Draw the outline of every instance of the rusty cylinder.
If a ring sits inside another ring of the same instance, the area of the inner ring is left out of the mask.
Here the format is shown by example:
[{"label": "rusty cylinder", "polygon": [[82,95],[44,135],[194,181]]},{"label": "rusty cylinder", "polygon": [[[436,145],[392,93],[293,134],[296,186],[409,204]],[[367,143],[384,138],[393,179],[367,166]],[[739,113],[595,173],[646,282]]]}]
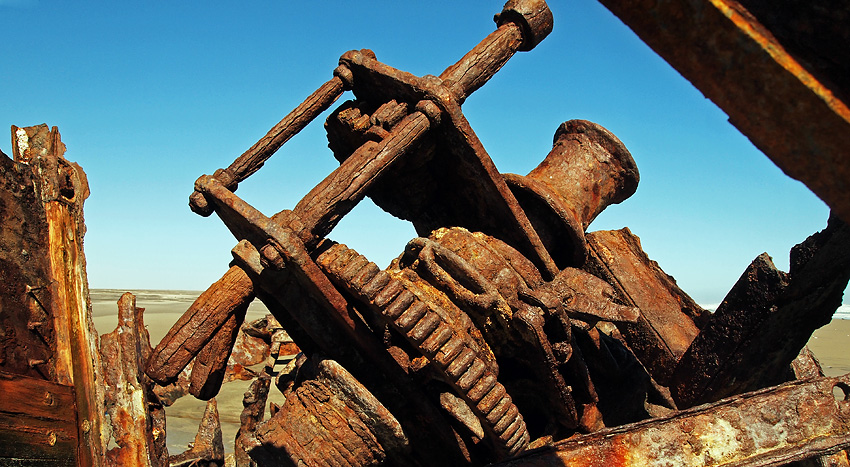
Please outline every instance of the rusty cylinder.
[{"label": "rusty cylinder", "polygon": [[639,173],[632,156],[619,139],[602,126],[585,120],[571,120],[561,124],[555,133],[553,147],[545,159],[527,175],[504,174],[506,181],[546,247],[560,268],[582,266],[586,253],[585,230],[601,211],[611,204],[619,203],[631,196],[636,190],[639,180]]}]

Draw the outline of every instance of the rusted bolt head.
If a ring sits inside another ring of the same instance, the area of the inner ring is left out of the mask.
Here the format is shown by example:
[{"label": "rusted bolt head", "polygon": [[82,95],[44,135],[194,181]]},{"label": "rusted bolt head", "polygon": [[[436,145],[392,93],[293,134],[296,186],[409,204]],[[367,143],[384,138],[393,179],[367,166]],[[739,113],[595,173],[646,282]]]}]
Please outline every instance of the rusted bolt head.
[{"label": "rusted bolt head", "polygon": [[343,83],[343,89],[348,90],[353,89],[354,83],[354,79],[353,74],[350,68],[345,63],[340,63],[340,65],[334,70],[333,75],[339,78]]},{"label": "rusted bolt head", "polygon": [[189,205],[191,210],[196,213],[204,217],[208,217],[212,214],[213,210],[212,206],[210,206],[203,194],[195,190],[189,197]]},{"label": "rusted bolt head", "polygon": [[268,266],[279,270],[285,268],[285,262],[283,258],[280,253],[274,245],[269,243],[262,247],[260,251],[263,260]]},{"label": "rusted bolt head", "polygon": [[530,51],[551,33],[553,26],[553,16],[548,6],[544,0],[509,0],[505,5],[502,12],[494,17],[494,21],[500,26],[508,22],[513,22],[522,28],[523,41],[519,51]]}]

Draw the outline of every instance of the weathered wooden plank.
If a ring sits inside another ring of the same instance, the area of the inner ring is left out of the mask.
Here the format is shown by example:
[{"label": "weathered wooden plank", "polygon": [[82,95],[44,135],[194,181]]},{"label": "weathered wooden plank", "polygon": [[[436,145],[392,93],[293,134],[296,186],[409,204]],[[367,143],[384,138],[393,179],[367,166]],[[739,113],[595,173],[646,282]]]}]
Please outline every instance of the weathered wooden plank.
[{"label": "weathered wooden plank", "polygon": [[75,396],[73,387],[59,384],[40,379],[0,372],[0,413],[29,415],[49,420],[66,421],[72,421],[76,424],[75,405]]},{"label": "weathered wooden plank", "polygon": [[76,465],[77,459],[78,431],[74,388],[36,378],[0,372],[0,464],[12,463],[11,458],[22,463],[31,460],[48,459],[61,465]]},{"label": "weathered wooden plank", "polygon": [[42,359],[29,359],[28,366],[36,368],[46,364],[48,371],[38,370],[42,375],[62,384],[74,386],[78,416],[78,438],[81,446],[78,462],[82,465],[98,465],[105,448],[105,441],[101,434],[103,393],[99,384],[100,357],[88,299],[88,287],[82,243],[85,230],[83,219],[83,204],[89,193],[86,175],[78,165],[63,158],[65,148],[57,129],[40,125],[26,128],[12,127],[13,155],[15,160],[28,165],[33,175],[34,197],[30,201],[42,211],[45,225],[39,235],[44,235],[43,248],[25,253],[47,259],[48,267],[44,274],[36,278],[39,283],[12,284],[12,287],[23,288],[29,296],[27,332],[34,332],[48,340],[51,352]]}]

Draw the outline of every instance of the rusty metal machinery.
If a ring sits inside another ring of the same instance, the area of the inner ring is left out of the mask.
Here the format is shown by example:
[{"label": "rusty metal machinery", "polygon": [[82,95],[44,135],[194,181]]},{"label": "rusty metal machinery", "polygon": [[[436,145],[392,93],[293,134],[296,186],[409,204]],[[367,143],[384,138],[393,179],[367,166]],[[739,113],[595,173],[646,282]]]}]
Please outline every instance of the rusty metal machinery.
[{"label": "rusty metal machinery", "polygon": [[[605,207],[633,195],[639,181],[637,166],[623,143],[602,126],[581,119],[564,122],[556,130],[552,149],[540,165],[525,176],[499,173],[460,109],[464,99],[494,75],[516,51],[529,51],[552,30],[552,16],[543,0],[510,0],[496,17],[497,29],[441,75],[418,77],[381,63],[369,49],[346,52],[331,78],[227,168],[200,177],[190,198],[191,209],[204,216],[215,212],[238,239],[230,269],[196,300],[155,349],[146,363],[149,377],[167,385],[193,360],[190,391],[203,400],[215,396],[248,305],[255,297],[263,301],[303,352],[276,380],[287,401],[262,423],[255,416],[236,442],[260,465],[480,465],[502,461],[517,465],[559,465],[593,447],[607,456],[583,458],[587,465],[626,465],[628,457],[611,457],[625,449],[639,456],[659,443],[651,432],[656,429],[668,444],[699,436],[712,426],[710,419],[756,403],[776,407],[775,421],[795,433],[804,431],[802,419],[787,420],[782,390],[817,398],[823,420],[816,450],[797,441],[750,450],[764,465],[834,452],[850,445],[847,401],[833,398],[833,387],[847,391],[846,379],[768,389],[760,396],[737,395],[802,377],[791,366],[812,331],[833,313],[850,275],[850,231],[839,219],[799,246],[790,274],[757,259],[713,316],[698,306],[641,250],[639,239],[627,230],[586,233],[588,226]],[[251,175],[285,142],[333,104],[348,89],[356,97],[332,111],[326,122],[329,144],[340,165],[291,209],[268,217],[234,194],[239,182]],[[352,249],[327,238],[334,226],[366,195],[389,213],[413,223],[419,236],[384,270]],[[697,465],[721,465],[726,451],[707,449]],[[739,398],[707,408],[685,409],[732,395]],[[759,328],[770,325],[769,338],[758,338]],[[737,312],[750,309],[757,310],[741,320]],[[756,439],[765,431],[740,434]]]}]

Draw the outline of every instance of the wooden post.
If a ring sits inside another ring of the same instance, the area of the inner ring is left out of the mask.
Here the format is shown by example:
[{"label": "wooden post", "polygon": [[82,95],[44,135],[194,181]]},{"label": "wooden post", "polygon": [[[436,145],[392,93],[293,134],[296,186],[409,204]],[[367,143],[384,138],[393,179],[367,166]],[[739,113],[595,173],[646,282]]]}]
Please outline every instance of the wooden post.
[{"label": "wooden post", "polygon": [[[12,252],[23,256],[17,266],[26,271],[29,267],[29,258],[43,267],[22,275],[16,279],[26,278],[28,283],[6,284],[11,299],[26,303],[29,310],[3,309],[7,315],[19,314],[17,321],[27,322],[25,329],[41,336],[49,348],[33,350],[44,353],[40,358],[27,357],[26,365],[51,382],[72,388],[77,415],[78,465],[101,465],[105,438],[101,433],[102,422],[103,392],[98,383],[101,363],[96,334],[91,317],[82,241],[84,229],[82,205],[89,193],[86,177],[81,167],[63,158],[65,147],[56,128],[50,129],[43,125],[24,128],[12,127],[14,164],[4,161],[12,170],[4,175],[28,173],[24,178],[32,184],[31,195],[18,199],[19,209],[38,222],[40,228],[21,235],[32,241],[33,249]],[[12,219],[3,229],[10,231],[8,238],[13,238],[16,227]],[[12,344],[3,341],[4,353],[8,354]],[[6,189],[15,190],[8,183]]]}]

